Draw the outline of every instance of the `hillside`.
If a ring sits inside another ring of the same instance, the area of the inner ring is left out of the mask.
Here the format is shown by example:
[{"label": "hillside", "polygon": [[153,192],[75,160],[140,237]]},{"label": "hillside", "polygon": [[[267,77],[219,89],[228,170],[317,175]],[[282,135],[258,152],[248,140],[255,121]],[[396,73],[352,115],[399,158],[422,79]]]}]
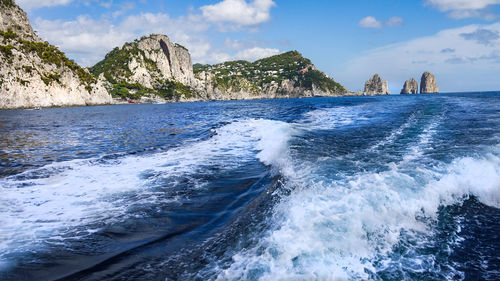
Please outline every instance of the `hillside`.
[{"label": "hillside", "polygon": [[0,108],[17,108],[47,106],[61,106],[99,104],[112,103],[111,97],[101,83],[92,75],[73,61],[68,59],[58,48],[43,41],[35,34],[24,11],[17,6],[13,0],[0,0],[0,56],[2,63],[0,67]]},{"label": "hillside", "polygon": [[111,94],[116,98],[150,101],[226,100],[235,99],[278,98],[316,96],[339,96],[346,92],[343,86],[329,78],[315,67],[308,58],[304,58],[297,50],[262,59],[252,63],[247,61],[235,61],[212,65],[192,64],[190,54],[186,48],[178,44],[172,43],[167,36],[155,34],[125,44],[120,48],[116,48],[107,54],[104,59],[89,69],[92,73],[107,81],[107,87]]},{"label": "hillside", "polygon": [[107,54],[103,60],[90,68],[91,73],[102,78],[106,79],[109,92],[116,98],[153,101],[161,99],[172,100],[199,100],[193,88],[194,82],[193,70],[190,55],[187,49],[179,44],[171,43],[167,36],[154,34],[148,37],[143,37],[132,42],[125,43],[121,48],[117,47]]},{"label": "hillside", "polygon": [[328,77],[322,72],[316,69],[309,59],[305,58],[297,51],[291,51],[285,53],[255,61],[253,63],[241,60],[212,65],[195,64],[194,69],[195,77],[202,81],[210,81],[212,87],[219,90],[223,93],[247,92],[251,95],[259,95],[264,92],[269,94],[273,97],[287,96],[340,95],[346,92],[343,86]]}]

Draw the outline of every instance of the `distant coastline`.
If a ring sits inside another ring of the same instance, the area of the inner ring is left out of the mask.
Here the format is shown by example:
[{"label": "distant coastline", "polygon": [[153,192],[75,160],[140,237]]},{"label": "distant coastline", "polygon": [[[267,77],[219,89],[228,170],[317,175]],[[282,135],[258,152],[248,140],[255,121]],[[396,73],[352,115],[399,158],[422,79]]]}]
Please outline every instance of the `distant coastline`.
[{"label": "distant coastline", "polygon": [[[376,74],[366,81],[363,91],[352,92],[321,71],[309,60],[296,51],[287,52],[253,62],[243,61],[230,61],[213,65],[201,64],[192,64],[190,53],[184,46],[171,42],[167,36],[158,34],[142,37],[110,51],[103,60],[89,68],[83,68],[68,58],[57,48],[39,38],[34,32],[24,11],[13,2],[4,0],[0,2],[3,21],[0,26],[0,56],[7,62],[0,66],[0,109],[101,105],[112,104],[132,104],[227,100],[247,100],[293,98],[389,95],[388,82]],[[420,80],[420,93],[417,81],[412,78],[405,82],[400,94],[435,93],[439,91],[435,76],[429,72],[424,72]]]},{"label": "distant coastline", "polygon": [[14,1],[1,0],[0,4],[2,20],[0,27],[0,56],[6,62],[0,66],[0,109],[99,105],[129,103],[151,103],[182,102],[212,100],[246,100],[326,96],[347,96],[389,94],[378,89],[354,93],[350,91],[314,66],[312,62],[296,51],[287,52],[253,62],[243,61],[231,61],[214,65],[192,64],[189,52],[184,46],[171,42],[167,36],[155,34],[126,43],[120,48],[116,48],[109,52],[103,60],[90,68],[83,68],[70,59],[56,47],[38,37],[33,30],[26,14]]}]

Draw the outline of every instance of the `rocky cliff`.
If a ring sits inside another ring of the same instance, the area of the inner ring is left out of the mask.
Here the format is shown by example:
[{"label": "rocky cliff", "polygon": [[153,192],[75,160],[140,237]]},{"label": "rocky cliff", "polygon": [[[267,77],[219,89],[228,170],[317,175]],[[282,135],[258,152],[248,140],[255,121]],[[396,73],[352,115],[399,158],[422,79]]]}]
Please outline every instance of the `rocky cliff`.
[{"label": "rocky cliff", "polygon": [[100,62],[91,68],[92,73],[107,80],[109,90],[114,97],[125,99],[156,100],[161,99],[178,101],[201,100],[220,100],[320,96],[335,96],[342,95],[347,92],[343,87],[316,69],[309,59],[303,58],[301,54],[295,51],[259,60],[253,63],[246,61],[235,61],[212,65],[205,65],[197,64],[193,67],[188,50],[180,45],[170,42],[167,36],[154,34],[125,44],[123,47],[114,49]]},{"label": "rocky cliff", "polygon": [[2,63],[0,67],[0,108],[14,108],[103,104],[111,103],[112,99],[101,82],[87,71],[68,58],[56,47],[42,41],[34,32],[25,13],[11,0],[0,0],[0,56]]},{"label": "rocky cliff", "polygon": [[34,39],[34,32],[32,28],[25,12],[17,6],[13,0],[0,0],[0,30],[5,31],[9,29],[14,33],[24,39]]},{"label": "rocky cliff", "polygon": [[418,92],[418,85],[417,81],[413,78],[408,79],[410,80],[406,80],[400,94],[417,94]]},{"label": "rocky cliff", "polygon": [[384,82],[382,79],[378,74],[374,74],[365,84],[364,91],[359,94],[366,95],[386,95],[390,94],[389,90],[388,89],[388,82],[385,80]]},{"label": "rocky cliff", "polygon": [[126,99],[158,99],[181,100],[196,100],[201,99],[193,89],[198,85],[194,77],[190,54],[185,47],[171,42],[168,37],[164,35],[153,34],[148,37],[143,37],[132,42],[125,43],[121,48],[116,48],[107,54],[104,59],[89,69],[94,75],[102,77],[107,81],[108,89],[114,97]]},{"label": "rocky cliff", "polygon": [[421,80],[421,84],[420,93],[438,93],[439,91],[439,89],[434,75],[429,72],[424,72],[422,75]]}]

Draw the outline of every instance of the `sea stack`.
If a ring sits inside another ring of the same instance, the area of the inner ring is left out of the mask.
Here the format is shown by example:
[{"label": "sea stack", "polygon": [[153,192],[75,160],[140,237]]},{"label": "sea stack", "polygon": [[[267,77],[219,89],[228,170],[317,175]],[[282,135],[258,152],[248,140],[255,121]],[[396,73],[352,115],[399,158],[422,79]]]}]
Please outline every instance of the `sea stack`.
[{"label": "sea stack", "polygon": [[424,94],[425,93],[438,93],[439,89],[434,75],[427,71],[422,74],[421,80],[421,84],[420,93]]},{"label": "sea stack", "polygon": [[413,78],[408,79],[410,80],[406,80],[400,94],[417,94],[418,92],[418,82]]},{"label": "sea stack", "polygon": [[389,90],[388,89],[388,83],[387,81],[383,81],[379,75],[375,73],[365,84],[365,86],[363,94],[366,95],[386,95],[390,94]]}]

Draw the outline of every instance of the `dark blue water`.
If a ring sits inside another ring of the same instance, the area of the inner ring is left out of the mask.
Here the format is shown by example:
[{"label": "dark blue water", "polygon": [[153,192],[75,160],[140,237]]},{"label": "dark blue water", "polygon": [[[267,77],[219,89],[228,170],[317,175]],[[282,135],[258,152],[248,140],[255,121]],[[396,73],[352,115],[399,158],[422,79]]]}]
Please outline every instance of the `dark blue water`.
[{"label": "dark blue water", "polygon": [[500,92],[403,96],[359,97],[106,106],[0,111],[0,280],[367,280],[498,280],[500,267],[500,96]]}]

